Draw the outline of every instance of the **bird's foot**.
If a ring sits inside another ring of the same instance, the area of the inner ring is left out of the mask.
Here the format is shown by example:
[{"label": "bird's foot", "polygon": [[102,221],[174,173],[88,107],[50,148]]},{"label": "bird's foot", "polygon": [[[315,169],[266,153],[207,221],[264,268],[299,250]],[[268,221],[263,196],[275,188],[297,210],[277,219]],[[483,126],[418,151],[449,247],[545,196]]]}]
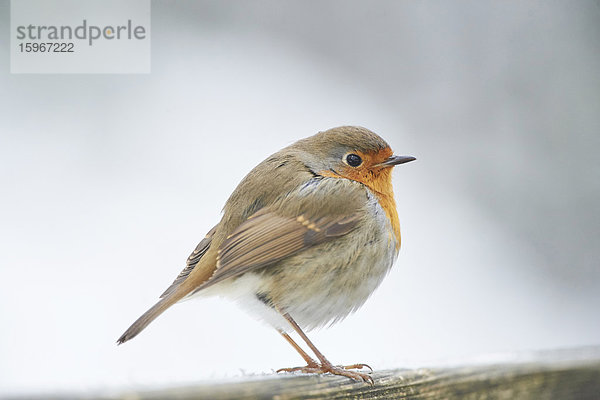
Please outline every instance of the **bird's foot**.
[{"label": "bird's foot", "polygon": [[319,364],[315,362],[314,363],[310,363],[306,366],[302,367],[284,368],[277,370],[277,372],[293,372],[312,373],[321,374],[328,373],[347,377],[359,382],[362,381],[367,383],[373,386],[374,382],[372,377],[366,373],[359,372],[350,370],[368,368],[372,373],[373,371],[369,365],[360,363],[346,366],[335,366],[331,364]]}]

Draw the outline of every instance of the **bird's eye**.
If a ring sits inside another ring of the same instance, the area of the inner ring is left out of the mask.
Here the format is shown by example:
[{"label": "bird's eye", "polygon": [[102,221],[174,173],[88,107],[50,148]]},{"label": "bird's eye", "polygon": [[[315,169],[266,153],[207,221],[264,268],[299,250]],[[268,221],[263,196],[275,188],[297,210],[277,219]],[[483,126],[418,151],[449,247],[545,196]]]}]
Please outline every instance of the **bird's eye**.
[{"label": "bird's eye", "polygon": [[346,156],[346,160],[347,164],[353,167],[355,167],[359,166],[362,162],[362,161],[361,157],[355,154],[351,153]]}]

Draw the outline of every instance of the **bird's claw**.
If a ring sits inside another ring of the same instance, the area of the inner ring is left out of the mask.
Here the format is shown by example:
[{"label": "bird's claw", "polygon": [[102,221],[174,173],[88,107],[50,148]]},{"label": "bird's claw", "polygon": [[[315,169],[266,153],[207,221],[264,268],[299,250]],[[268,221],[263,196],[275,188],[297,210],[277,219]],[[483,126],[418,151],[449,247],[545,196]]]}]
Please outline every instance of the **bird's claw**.
[{"label": "bird's claw", "polygon": [[372,373],[373,371],[372,367],[371,367],[367,364],[361,363],[357,363],[359,364],[355,364],[344,366],[338,366],[347,370],[356,369],[360,369],[367,368],[369,369],[369,373]]},{"label": "bird's claw", "polygon": [[370,371],[370,373],[373,372],[372,368],[366,364],[356,364],[345,366],[322,365],[316,363],[313,365],[308,365],[303,367],[283,368],[277,370],[277,373],[282,372],[296,372],[320,374],[329,373],[335,375],[344,376],[352,379],[356,381],[362,381],[370,385],[374,385],[374,381],[372,377],[366,373],[363,373],[355,371],[350,371],[353,369],[361,369],[367,367]]}]

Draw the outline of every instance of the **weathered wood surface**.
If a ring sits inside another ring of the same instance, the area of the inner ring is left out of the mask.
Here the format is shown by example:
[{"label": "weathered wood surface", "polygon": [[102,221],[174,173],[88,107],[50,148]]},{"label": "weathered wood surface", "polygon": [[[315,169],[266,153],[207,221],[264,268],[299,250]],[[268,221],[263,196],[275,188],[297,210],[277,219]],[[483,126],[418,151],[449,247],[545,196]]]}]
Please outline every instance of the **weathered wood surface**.
[{"label": "weathered wood surface", "polygon": [[[186,399],[319,399],[538,399],[555,399],[600,400],[600,346],[577,349],[504,357],[513,361],[453,367],[407,370],[399,369],[374,372],[375,385],[371,386],[361,383],[355,383],[346,378],[330,376],[300,375],[270,375],[241,378],[237,381],[212,384],[204,383],[193,386],[168,388],[158,390],[120,393],[114,395],[86,398],[131,400]],[[81,398],[81,396],[60,396],[64,398]]]}]

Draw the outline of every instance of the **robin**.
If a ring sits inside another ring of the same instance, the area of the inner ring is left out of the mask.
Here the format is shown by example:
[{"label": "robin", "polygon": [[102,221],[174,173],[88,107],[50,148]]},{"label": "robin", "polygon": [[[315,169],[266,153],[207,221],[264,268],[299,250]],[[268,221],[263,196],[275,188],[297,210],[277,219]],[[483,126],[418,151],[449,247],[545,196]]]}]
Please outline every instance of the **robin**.
[{"label": "robin", "polygon": [[[334,366],[306,336],[305,331],[340,321],[360,307],[377,287],[395,262],[400,246],[400,230],[392,186],[392,166],[416,160],[412,157],[394,155],[390,147],[381,137],[363,127],[341,126],[298,141],[267,158],[250,172],[241,182],[225,204],[222,219],[197,246],[187,260],[187,265],[162,295],[159,301],[130,326],[118,340],[120,344],[132,339],[169,307],[182,300],[201,295],[219,295],[234,299],[273,326],[299,353],[307,363],[305,367],[284,368],[277,371],[336,374],[373,384],[373,378],[358,370],[371,367],[365,364]],[[288,334],[295,330],[317,357],[317,361],[307,354]]]}]

